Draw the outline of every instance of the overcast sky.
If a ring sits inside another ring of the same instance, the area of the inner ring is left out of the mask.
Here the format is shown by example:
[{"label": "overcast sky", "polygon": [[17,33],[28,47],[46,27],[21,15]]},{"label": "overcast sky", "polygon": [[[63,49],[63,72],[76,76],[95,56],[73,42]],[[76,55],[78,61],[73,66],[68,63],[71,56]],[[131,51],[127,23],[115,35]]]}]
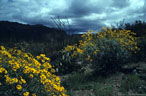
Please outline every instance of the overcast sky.
[{"label": "overcast sky", "polygon": [[68,20],[73,29],[77,32],[86,32],[89,30],[95,30],[95,31],[101,28],[101,27],[108,26],[117,22],[121,21],[125,18],[125,22],[133,22],[136,20],[145,20],[146,18],[146,0],[0,0],[0,21],[8,20],[9,21],[18,22],[28,24],[42,24],[47,26],[54,27],[54,25],[51,20],[50,17],[56,18],[57,16],[61,17],[59,18],[65,22],[66,22],[66,18],[68,18]]}]

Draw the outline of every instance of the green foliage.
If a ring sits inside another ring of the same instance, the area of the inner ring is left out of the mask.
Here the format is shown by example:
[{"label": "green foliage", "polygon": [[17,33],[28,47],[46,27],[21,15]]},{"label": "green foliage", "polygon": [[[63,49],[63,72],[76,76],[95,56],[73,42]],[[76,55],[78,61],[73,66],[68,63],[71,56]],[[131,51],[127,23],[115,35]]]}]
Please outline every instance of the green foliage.
[{"label": "green foliage", "polygon": [[94,90],[94,92],[95,96],[114,96],[114,89],[113,85],[109,84],[105,86],[104,84],[100,83],[96,83],[93,90]]},{"label": "green foliage", "polygon": [[86,81],[87,79],[85,74],[81,73],[75,73],[71,75],[65,79],[66,80],[62,82],[64,87],[65,87],[65,88],[70,90],[71,89],[75,90],[80,89],[85,89],[84,83],[88,83]]},{"label": "green foliage", "polygon": [[72,90],[68,90],[67,93],[69,96],[75,96],[75,92]]},{"label": "green foliage", "polygon": [[141,37],[138,37],[138,41],[137,39],[138,45],[140,49],[134,57],[133,59],[135,59],[132,61],[146,61],[146,49],[145,51],[146,47],[146,35],[145,35]]},{"label": "green foliage", "polygon": [[140,37],[144,35],[146,35],[146,22],[144,21],[137,20],[137,22],[136,20],[133,24],[127,23],[125,25],[125,29],[130,30],[131,30],[131,31],[136,33],[136,36]]},{"label": "green foliage", "polygon": [[[63,85],[66,89],[71,91],[71,94],[75,95],[76,94],[73,94],[76,90],[80,90],[81,94],[83,92],[81,91],[89,90],[87,91],[92,90],[93,90],[92,92],[93,96],[113,96],[114,92],[114,90],[113,83],[111,83],[112,81],[108,79],[107,81],[105,78],[98,77],[94,77],[90,74],[79,73],[75,73],[70,75],[63,81]],[[79,94],[77,95],[78,96]]]},{"label": "green foliage", "polygon": [[137,75],[133,74],[130,74],[125,77],[123,79],[121,83],[121,87],[120,90],[125,93],[130,92],[128,91],[132,91],[134,93],[145,93],[146,90],[145,85],[146,83],[140,79]]},{"label": "green foliage", "polygon": [[61,74],[60,75],[72,73],[72,72],[77,71],[80,69],[81,69],[82,66],[76,63],[76,59],[72,58],[71,53],[62,51],[60,52],[59,52],[56,60],[52,61],[52,64],[55,65],[57,72],[57,74]]},{"label": "green foliage", "polygon": [[98,53],[96,57],[93,58],[93,66],[97,68],[95,69],[98,70],[105,72],[107,71],[110,72],[117,70],[118,70],[118,67],[119,69],[122,65],[123,64],[127,61],[128,61],[129,56],[130,58],[130,53],[126,50],[123,49],[119,43],[112,39],[111,40],[103,39],[101,41],[100,39],[100,44],[97,44],[101,46],[99,46],[99,50],[103,50],[102,51]]},{"label": "green foliage", "polygon": [[[65,50],[62,50],[58,51],[56,55],[52,57],[54,58],[51,63],[54,65],[55,65],[55,66],[57,70],[57,74],[64,75],[62,74],[67,74],[77,71],[82,68],[82,65],[80,63],[82,62],[78,62],[76,58],[77,57],[72,57],[73,50],[72,52],[68,51],[66,52]],[[64,45],[72,44],[79,43],[77,42],[81,39],[80,35],[70,35],[72,36],[67,36],[69,37],[65,39],[64,43],[65,43]]]}]

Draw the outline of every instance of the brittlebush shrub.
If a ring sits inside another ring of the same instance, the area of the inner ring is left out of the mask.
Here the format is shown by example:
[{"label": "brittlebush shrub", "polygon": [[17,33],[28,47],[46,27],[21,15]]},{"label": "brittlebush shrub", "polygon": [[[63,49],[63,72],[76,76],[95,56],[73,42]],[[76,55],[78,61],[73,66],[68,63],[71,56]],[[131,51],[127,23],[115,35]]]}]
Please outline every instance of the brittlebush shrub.
[{"label": "brittlebush shrub", "polygon": [[[65,74],[70,73],[74,71],[83,71],[80,69],[83,69],[86,65],[92,61],[91,57],[90,57],[92,54],[93,51],[95,54],[99,51],[93,41],[87,41],[85,40],[86,38],[85,39],[83,35],[82,39],[84,40],[80,40],[79,43],[79,44],[70,45],[66,46],[62,51],[61,49],[60,56],[60,57],[56,60],[60,62],[56,62],[54,63],[58,65],[56,65],[58,69],[58,72],[61,73]],[[91,34],[84,34],[87,35],[93,35]],[[88,38],[91,39],[91,37]]]},{"label": "brittlebush shrub", "polygon": [[67,96],[65,93],[65,89],[60,84],[60,79],[58,76],[54,75],[55,70],[54,70],[49,62],[50,62],[50,58],[48,58],[44,55],[46,54],[41,54],[35,58],[29,53],[25,53],[20,50],[17,50],[13,48],[7,49],[4,48],[4,46],[1,46],[0,49],[0,95],[5,96]]},{"label": "brittlebush shrub", "polygon": [[135,33],[130,31],[131,30],[123,30],[125,29],[119,30],[114,30],[111,28],[103,28],[102,32],[97,33],[97,41],[98,47],[100,51],[97,55],[98,56],[94,59],[96,63],[93,63],[95,67],[100,68],[99,70],[106,71],[114,71],[119,69],[124,63],[128,62],[132,55],[132,54],[136,54],[136,53],[139,49],[137,45],[136,40]]},{"label": "brittlebush shrub", "polygon": [[64,51],[66,54],[70,54],[70,60],[75,58],[75,62],[81,62],[82,67],[83,66],[87,66],[86,65],[91,63],[96,70],[109,71],[107,72],[116,70],[122,66],[122,64],[128,61],[131,55],[132,54],[136,54],[136,51],[139,50],[139,49],[136,42],[135,33],[130,31],[131,30],[114,30],[111,28],[103,28],[103,30],[94,34],[93,33],[89,31],[88,33],[82,35],[82,40],[79,41],[79,44],[71,45],[67,45],[69,46],[65,47]]}]

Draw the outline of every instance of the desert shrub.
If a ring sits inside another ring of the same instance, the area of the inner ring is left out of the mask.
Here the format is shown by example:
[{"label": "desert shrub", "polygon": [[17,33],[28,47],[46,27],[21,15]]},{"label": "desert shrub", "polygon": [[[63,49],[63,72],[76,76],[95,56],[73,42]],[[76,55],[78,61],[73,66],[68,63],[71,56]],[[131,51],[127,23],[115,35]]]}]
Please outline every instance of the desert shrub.
[{"label": "desert shrub", "polygon": [[127,59],[131,56],[130,55],[128,51],[123,49],[119,43],[114,40],[110,40],[104,39],[105,40],[101,42],[105,44],[98,47],[100,48],[98,49],[103,50],[97,54],[96,57],[93,58],[93,66],[96,67],[96,71],[100,70],[102,72],[106,72],[106,71],[110,72],[118,70],[122,65],[123,64],[129,60]]},{"label": "desert shrub", "polygon": [[[92,48],[94,51],[95,49],[95,52],[98,52],[98,49],[97,51],[95,47],[94,49],[92,47],[93,47],[93,43],[92,45],[93,41],[88,44],[85,40],[85,42],[82,40],[81,41],[80,39],[79,44],[69,45],[62,50],[61,50],[58,58],[55,63],[59,71],[59,73],[63,72],[64,73],[70,73],[74,71],[81,71],[82,68],[88,64],[86,63],[91,63],[89,62],[93,60],[91,59],[90,58],[90,54],[89,54],[91,50],[88,50],[86,47]],[[81,38],[83,39],[85,38]],[[90,40],[90,37],[89,38]]]},{"label": "desert shrub", "polygon": [[138,43],[138,45],[140,49],[137,53],[138,54],[135,54],[133,59],[136,61],[145,61],[146,57],[146,49],[145,51],[146,47],[146,42],[145,44],[146,40],[146,36],[145,35],[141,37],[138,37],[138,41],[137,39]]},{"label": "desert shrub", "polygon": [[74,71],[79,71],[77,70],[81,69],[82,66],[80,64],[76,63],[76,58],[72,58],[71,54],[72,55],[70,52],[66,52],[62,50],[62,51],[58,53],[57,57],[58,58],[50,63],[55,66],[57,74],[60,75],[72,73]]},{"label": "desert shrub", "polygon": [[79,41],[79,44],[69,45],[67,47],[66,46],[64,50],[66,53],[64,54],[70,54],[70,59],[75,59],[75,63],[77,62],[81,62],[81,65],[82,67],[87,65],[88,64],[93,64],[93,67],[97,70],[101,71],[102,70],[107,71],[107,72],[116,70],[124,63],[128,61],[130,56],[135,53],[139,49],[136,42],[136,37],[134,37],[135,33],[134,33],[129,30],[123,30],[125,29],[119,30],[114,30],[111,28],[102,28],[104,29],[100,32],[98,32],[95,34],[89,31],[88,33],[82,35],[82,40]]},{"label": "desert shrub", "polygon": [[66,96],[64,86],[63,88],[60,84],[60,79],[58,76],[54,75],[55,70],[54,70],[49,62],[50,62],[50,58],[48,58],[44,55],[46,54],[41,54],[35,58],[29,53],[25,53],[20,50],[17,50],[13,48],[7,49],[4,48],[4,46],[1,46],[0,53],[0,94],[4,96],[31,96],[29,95],[34,96]]},{"label": "desert shrub", "polygon": [[106,71],[110,72],[118,70],[124,63],[128,62],[132,54],[136,53],[137,49],[138,51],[139,49],[136,42],[136,38],[134,37],[135,33],[134,33],[129,30],[123,30],[125,29],[119,30],[113,30],[110,28],[103,28],[102,32],[96,33],[98,34],[97,39],[97,44],[100,51],[99,52],[95,58],[93,62],[94,66],[98,68],[97,69],[101,70],[105,72]]}]

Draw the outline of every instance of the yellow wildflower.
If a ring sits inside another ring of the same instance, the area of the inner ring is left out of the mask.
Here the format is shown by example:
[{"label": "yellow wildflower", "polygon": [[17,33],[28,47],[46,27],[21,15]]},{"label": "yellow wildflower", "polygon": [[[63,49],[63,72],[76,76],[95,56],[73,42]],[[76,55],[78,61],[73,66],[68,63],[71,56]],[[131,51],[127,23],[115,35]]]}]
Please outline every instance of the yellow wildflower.
[{"label": "yellow wildflower", "polygon": [[25,92],[24,94],[23,92],[23,96],[29,96],[29,92]]},{"label": "yellow wildflower", "polygon": [[20,76],[21,80],[21,82],[25,84],[26,82],[27,81]]},{"label": "yellow wildflower", "polygon": [[37,56],[37,59],[41,59],[41,57],[39,56]]},{"label": "yellow wildflower", "polygon": [[81,54],[82,52],[83,54],[83,50],[82,50],[78,48],[77,47],[77,52]]},{"label": "yellow wildflower", "polygon": [[73,50],[73,46],[68,45],[65,49],[65,51],[69,51]]},{"label": "yellow wildflower", "polygon": [[45,57],[45,54],[40,54],[41,57]]},{"label": "yellow wildflower", "polygon": [[18,79],[17,78],[13,78],[13,81],[17,83],[18,81]]},{"label": "yellow wildflower", "polygon": [[3,46],[1,46],[1,50],[5,50],[5,47]]},{"label": "yellow wildflower", "polygon": [[34,77],[33,74],[30,74],[29,77],[32,78]]},{"label": "yellow wildflower", "polygon": [[33,93],[32,96],[37,96],[36,93]]},{"label": "yellow wildflower", "polygon": [[43,74],[41,74],[40,78],[42,79],[46,79],[46,76]]},{"label": "yellow wildflower", "polygon": [[17,90],[21,91],[22,90],[22,86],[20,85],[18,85],[16,86]]}]

